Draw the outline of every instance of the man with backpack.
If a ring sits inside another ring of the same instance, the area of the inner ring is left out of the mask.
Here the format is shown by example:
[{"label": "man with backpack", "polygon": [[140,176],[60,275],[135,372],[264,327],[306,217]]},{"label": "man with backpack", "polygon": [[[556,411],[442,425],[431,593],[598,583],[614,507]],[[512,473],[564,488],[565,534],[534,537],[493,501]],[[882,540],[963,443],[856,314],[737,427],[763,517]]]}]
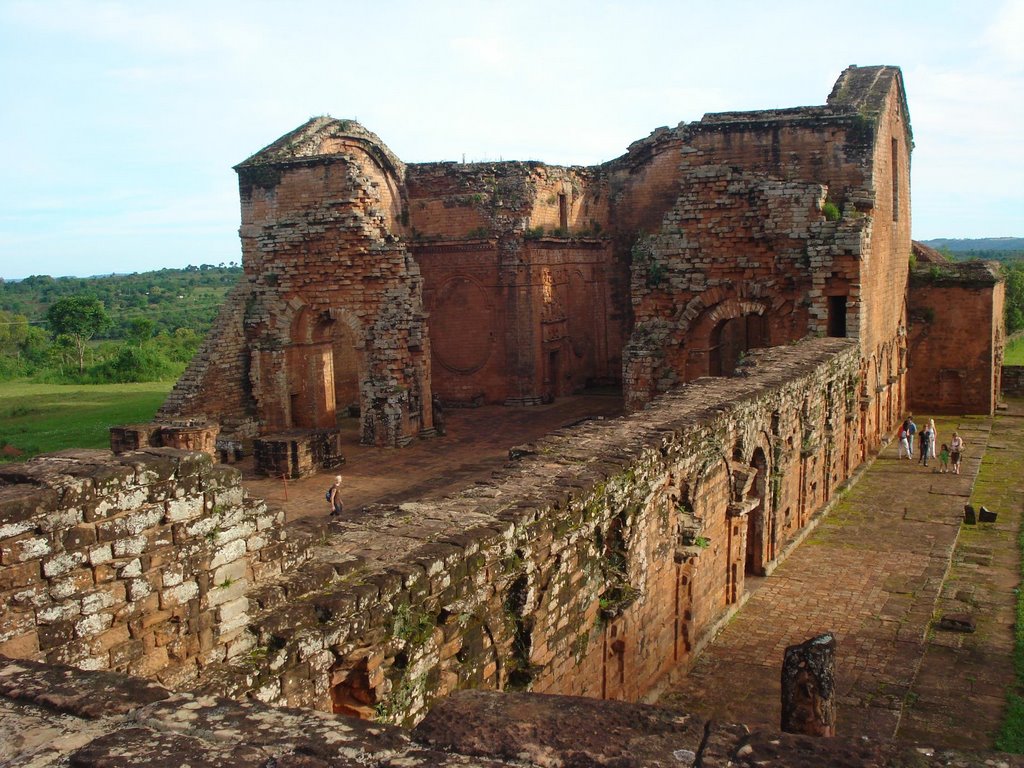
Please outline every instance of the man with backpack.
[{"label": "man with backpack", "polygon": [[327,491],[325,495],[326,499],[331,507],[330,516],[340,516],[344,510],[344,505],[340,495],[340,489],[342,482],[342,475],[335,476],[335,482]]}]

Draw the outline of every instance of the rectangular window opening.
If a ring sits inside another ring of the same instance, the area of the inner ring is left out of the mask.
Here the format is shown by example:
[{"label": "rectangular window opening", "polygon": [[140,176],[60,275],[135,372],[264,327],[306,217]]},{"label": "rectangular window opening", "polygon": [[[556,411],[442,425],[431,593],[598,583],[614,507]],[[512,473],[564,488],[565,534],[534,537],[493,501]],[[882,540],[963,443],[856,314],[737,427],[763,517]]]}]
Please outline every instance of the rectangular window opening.
[{"label": "rectangular window opening", "polygon": [[847,336],[846,315],[846,296],[828,296],[828,335],[832,337],[842,338]]}]

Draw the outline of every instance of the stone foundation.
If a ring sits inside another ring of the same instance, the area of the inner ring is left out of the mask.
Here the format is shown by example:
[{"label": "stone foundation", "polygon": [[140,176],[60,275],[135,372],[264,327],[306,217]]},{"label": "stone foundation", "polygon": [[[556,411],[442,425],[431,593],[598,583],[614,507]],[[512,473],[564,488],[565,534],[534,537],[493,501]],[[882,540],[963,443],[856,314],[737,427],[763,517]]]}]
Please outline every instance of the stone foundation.
[{"label": "stone foundation", "polygon": [[46,768],[70,765],[80,768],[162,768],[232,766],[301,766],[305,768],[344,768],[357,765],[372,768],[550,768],[556,766],[642,768],[660,766],[726,766],[770,768],[798,768],[831,765],[872,768],[1017,765],[1012,756],[987,752],[972,753],[907,746],[852,737],[821,739],[769,731],[753,731],[739,724],[710,723],[649,706],[564,697],[470,691],[457,694],[436,707],[422,724],[412,731],[315,712],[171,692],[149,682],[113,673],[85,672],[63,667],[0,659],[0,762]]},{"label": "stone foundation", "polygon": [[111,452],[118,454],[150,447],[166,447],[189,451],[204,452],[215,458],[219,455],[217,440],[220,429],[219,424],[202,421],[187,421],[178,423],[153,423],[110,427]]},{"label": "stone foundation", "polygon": [[341,439],[339,430],[294,430],[284,433],[264,436],[253,441],[253,447],[256,471],[265,476],[295,478],[305,477],[340,466],[345,462],[341,450]]},{"label": "stone foundation", "polygon": [[175,688],[195,682],[199,666],[241,656],[252,650],[252,637],[245,631],[252,617],[247,593],[255,586],[308,558],[307,545],[289,541],[282,527],[284,514],[244,495],[237,470],[213,464],[208,454],[152,447],[115,456],[103,451],[71,451],[0,467],[0,654],[97,670],[115,670],[156,679]]}]

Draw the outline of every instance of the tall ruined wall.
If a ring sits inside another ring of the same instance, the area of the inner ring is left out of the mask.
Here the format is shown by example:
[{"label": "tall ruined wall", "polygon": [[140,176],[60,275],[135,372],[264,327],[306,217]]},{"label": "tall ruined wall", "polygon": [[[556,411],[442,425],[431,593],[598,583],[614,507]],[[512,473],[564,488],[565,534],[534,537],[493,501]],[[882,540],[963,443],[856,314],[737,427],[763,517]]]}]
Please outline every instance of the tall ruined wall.
[{"label": "tall ruined wall", "polygon": [[73,665],[84,669],[113,670],[156,679],[174,688],[194,683],[201,665],[238,657],[251,651],[252,641],[245,629],[251,617],[247,591],[308,557],[306,545],[286,541],[282,513],[244,495],[237,470],[213,463],[207,454],[167,449],[151,449],[115,456],[103,451],[72,451],[0,467],[0,655]]},{"label": "tall ruined wall", "polygon": [[243,264],[254,285],[246,317],[246,334],[252,353],[250,379],[263,430],[334,427],[337,413],[351,406],[360,407],[363,442],[394,446],[431,427],[429,345],[422,304],[422,278],[414,259],[398,238],[405,215],[400,185],[402,169],[370,134],[347,123],[329,121],[306,130],[322,134],[313,154],[305,157],[290,145],[278,149],[275,144],[238,167],[242,205]]},{"label": "tall ruined wall", "polygon": [[407,174],[412,248],[424,275],[424,299],[430,318],[433,388],[444,400],[459,402],[533,403],[576,391],[592,381],[618,381],[621,375],[621,350],[626,327],[625,266],[613,258],[610,240],[606,239],[608,194],[601,180],[587,169],[547,167],[538,163],[446,164],[409,165]]},{"label": "tall ruined wall", "polygon": [[244,276],[228,295],[203,343],[157,413],[156,420],[199,418],[220,424],[222,432],[237,437],[254,437],[259,432],[248,374],[249,356],[243,323],[247,304],[252,291],[252,280]]},{"label": "tall ruined wall", "polygon": [[969,262],[918,266],[911,271],[909,302],[910,325],[908,359],[910,374],[908,397],[910,408],[919,413],[971,413],[992,414],[999,398],[1005,330],[1003,309],[1005,286],[1000,277],[998,264],[993,262]]},{"label": "tall ruined wall", "polygon": [[893,429],[906,410],[907,282],[911,248],[910,185],[910,160],[913,140],[902,75],[896,67],[849,67],[838,79],[828,100],[830,106],[855,108],[874,132],[871,152],[866,158],[869,171],[857,212],[869,217],[870,223],[865,231],[859,280],[855,288],[862,310],[856,321],[862,352],[862,379],[864,383],[863,424],[865,451],[878,444],[883,434]]},{"label": "tall ruined wall", "polygon": [[[248,594],[259,611],[250,626],[255,646],[244,664],[204,668],[202,691],[237,696],[251,692],[259,699],[400,721],[418,719],[432,700],[464,687],[488,687],[630,699],[641,697],[672,667],[689,662],[743,593],[745,576],[769,570],[856,466],[858,354],[850,340],[819,339],[759,352],[746,361],[743,376],[695,381],[656,401],[649,410],[622,419],[587,423],[514,451],[516,459],[499,479],[444,500],[377,508],[362,520],[335,525],[322,545],[320,560],[289,578]],[[356,557],[330,555],[333,540],[373,542]],[[301,582],[313,591],[296,600]]]},{"label": "tall ruined wall", "polygon": [[[638,239],[632,247],[634,330],[627,348],[624,376],[628,406],[635,409],[675,383],[702,375],[728,375],[738,357],[753,348],[784,342],[806,333],[858,338],[862,352],[862,460],[904,411],[906,269],[910,250],[909,193],[909,154],[912,143],[901,76],[895,67],[850,68],[840,76],[826,106],[743,113],[720,113],[654,136],[645,146],[652,162],[660,158],[652,148],[663,146],[669,156],[678,141],[678,172],[674,203],[649,236]],[[628,212],[630,186],[618,204]],[[667,179],[659,188],[672,189]]]},{"label": "tall ruined wall", "polygon": [[776,180],[722,166],[692,165],[683,162],[678,199],[654,235],[638,242],[633,251],[632,288],[635,324],[626,357],[626,406],[635,409],[679,383],[702,376],[731,374],[737,360],[747,349],[788,343],[812,332],[828,332],[828,308],[823,297],[836,271],[849,275],[851,263],[857,262],[861,225],[858,221],[828,222],[821,210],[826,194],[820,185]]}]

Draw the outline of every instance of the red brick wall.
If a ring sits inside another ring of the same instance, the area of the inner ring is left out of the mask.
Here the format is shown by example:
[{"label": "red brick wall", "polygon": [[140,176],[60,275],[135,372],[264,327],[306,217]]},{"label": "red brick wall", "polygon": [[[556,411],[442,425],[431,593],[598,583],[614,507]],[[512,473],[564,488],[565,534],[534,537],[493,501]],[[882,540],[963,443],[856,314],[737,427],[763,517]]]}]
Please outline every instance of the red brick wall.
[{"label": "red brick wall", "polygon": [[997,281],[994,267],[986,276],[981,264],[966,275],[967,265],[920,266],[914,270],[910,291],[909,404],[915,413],[993,413],[998,397],[1000,364],[1002,357],[1004,284]]}]

